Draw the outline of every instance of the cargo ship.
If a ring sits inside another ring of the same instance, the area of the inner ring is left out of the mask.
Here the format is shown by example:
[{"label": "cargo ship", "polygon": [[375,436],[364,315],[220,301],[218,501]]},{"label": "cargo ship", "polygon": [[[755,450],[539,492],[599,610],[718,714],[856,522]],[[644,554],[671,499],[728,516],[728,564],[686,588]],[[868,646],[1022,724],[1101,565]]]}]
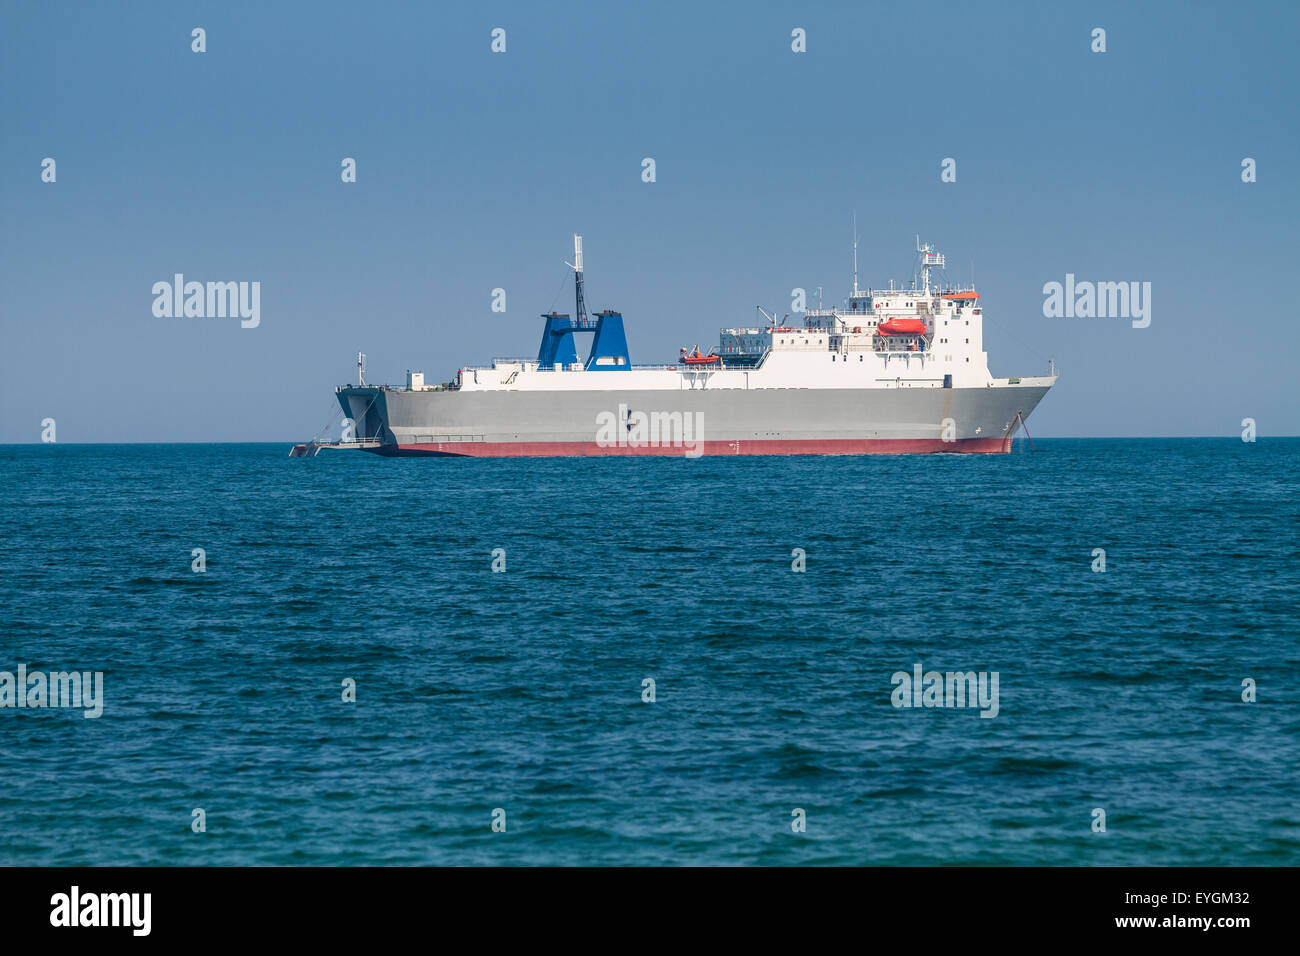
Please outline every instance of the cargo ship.
[{"label": "cargo ship", "polygon": [[1054,364],[1046,376],[994,377],[983,344],[983,307],[975,289],[934,281],[944,270],[945,256],[917,239],[917,266],[908,287],[858,288],[855,236],[852,291],[839,307],[809,309],[794,321],[765,312],[754,326],[721,329],[718,346],[707,353],[683,347],[675,364],[636,365],[630,359],[622,313],[606,309],[589,316],[585,308],[582,239],[575,235],[575,314],[545,313],[537,358],[499,358],[486,365],[459,367],[447,382],[427,385],[422,372],[408,371],[405,387],[366,385],[363,354],[358,356],[358,384],[338,387],[336,397],[345,419],[343,441],[296,446],[293,454],[314,454],[318,446],[354,447],[389,456],[470,456],[725,455],[1009,452],[1018,429],[1057,379]]}]

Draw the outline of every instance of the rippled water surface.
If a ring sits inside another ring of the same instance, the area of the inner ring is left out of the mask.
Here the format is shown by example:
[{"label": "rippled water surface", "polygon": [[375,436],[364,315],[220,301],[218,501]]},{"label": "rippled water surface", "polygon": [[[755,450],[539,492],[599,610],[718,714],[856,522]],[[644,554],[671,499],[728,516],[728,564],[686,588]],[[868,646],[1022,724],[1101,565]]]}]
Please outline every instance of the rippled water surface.
[{"label": "rippled water surface", "polygon": [[[105,704],[99,720],[71,710],[0,708],[0,864],[1300,864],[1300,648],[1300,439],[1210,440],[1038,440],[1036,452],[997,456],[494,460],[387,460],[349,451],[290,461],[285,445],[2,446],[0,671],[103,671]],[[924,670],[999,672],[999,710],[892,707],[893,673]],[[191,832],[192,810],[206,810],[207,832]],[[794,808],[807,812],[807,833],[791,832]],[[1244,678],[1257,682],[1258,702],[1242,702]],[[206,550],[206,572],[191,571],[192,549]],[[1106,833],[1092,832],[1093,808],[1106,810]],[[506,811],[506,833],[491,831],[493,809]],[[794,548],[806,551],[806,572],[791,571]],[[1106,549],[1106,572],[1093,572],[1094,548]],[[505,549],[505,573],[490,570],[495,548]],[[356,703],[341,700],[346,678],[356,680]],[[655,702],[642,702],[644,679],[655,680]]]}]

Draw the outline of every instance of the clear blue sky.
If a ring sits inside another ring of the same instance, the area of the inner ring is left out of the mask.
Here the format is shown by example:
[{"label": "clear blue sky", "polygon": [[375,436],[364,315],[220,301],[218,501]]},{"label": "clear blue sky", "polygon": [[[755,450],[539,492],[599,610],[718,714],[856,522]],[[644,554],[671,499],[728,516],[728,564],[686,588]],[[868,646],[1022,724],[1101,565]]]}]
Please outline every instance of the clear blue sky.
[{"label": "clear blue sky", "polygon": [[[41,418],[56,418],[60,442],[304,440],[331,414],[333,385],[354,380],[353,353],[368,352],[371,381],[399,383],[408,367],[443,381],[461,365],[536,352],[540,312],[572,307],[566,267],[573,231],[585,235],[589,307],[624,311],[635,362],[672,361],[680,344],[715,343],[718,326],[753,323],[755,304],[787,311],[794,286],[841,299],[850,283],[850,212],[858,210],[862,284],[910,279],[915,233],[947,253],[953,276],[974,274],[987,310],[986,343],[995,375],[1041,374],[1053,355],[1064,377],[1030,420],[1036,436],[1239,435],[1242,417],[1256,418],[1261,436],[1298,433],[1297,317],[1288,290],[1298,262],[1298,3],[749,3],[745,4],[9,3],[0,12],[1,442],[39,441]],[[237,320],[155,318],[151,286],[178,271],[195,280],[261,281],[261,327],[241,330]],[[1140,330],[1119,319],[1045,319],[1042,286],[1069,273],[1086,280],[1152,282],[1152,326]],[[358,183],[340,182],[341,158],[357,159]],[[957,159],[957,183],[940,182],[942,158]],[[207,53],[190,52],[193,27],[207,29]],[[1089,51],[1093,27],[1107,30],[1107,53]],[[490,52],[492,28],[507,30],[507,53]],[[490,311],[492,288],[507,289],[507,313]],[[641,182],[641,158],[656,159],[658,182]],[[57,183],[41,183],[42,158],[57,160]],[[807,30],[807,53],[790,51],[792,28]],[[1242,158],[1257,160],[1258,182],[1241,182]]]}]

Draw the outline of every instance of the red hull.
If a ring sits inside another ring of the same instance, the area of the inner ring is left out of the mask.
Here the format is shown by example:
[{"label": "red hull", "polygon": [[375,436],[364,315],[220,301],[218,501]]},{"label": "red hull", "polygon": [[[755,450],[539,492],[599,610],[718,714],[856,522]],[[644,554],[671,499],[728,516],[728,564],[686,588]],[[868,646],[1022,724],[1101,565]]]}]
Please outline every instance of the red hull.
[{"label": "red hull", "polygon": [[842,455],[940,453],[1006,453],[1011,451],[1012,435],[1001,437],[968,439],[946,442],[939,439],[866,439],[705,441],[689,449],[678,446],[602,446],[592,442],[465,442],[389,445],[373,449],[376,453],[391,456],[521,457],[667,456],[726,455]]}]

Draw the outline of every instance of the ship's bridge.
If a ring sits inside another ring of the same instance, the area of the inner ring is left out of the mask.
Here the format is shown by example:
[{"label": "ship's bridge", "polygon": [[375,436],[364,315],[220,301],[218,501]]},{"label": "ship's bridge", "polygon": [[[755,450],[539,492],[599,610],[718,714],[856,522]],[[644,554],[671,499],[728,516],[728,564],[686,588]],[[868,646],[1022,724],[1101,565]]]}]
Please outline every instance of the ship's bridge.
[{"label": "ship's bridge", "polygon": [[855,314],[859,314],[872,311],[873,307],[873,298],[870,292],[869,293],[852,295],[846,300],[843,310]]}]

